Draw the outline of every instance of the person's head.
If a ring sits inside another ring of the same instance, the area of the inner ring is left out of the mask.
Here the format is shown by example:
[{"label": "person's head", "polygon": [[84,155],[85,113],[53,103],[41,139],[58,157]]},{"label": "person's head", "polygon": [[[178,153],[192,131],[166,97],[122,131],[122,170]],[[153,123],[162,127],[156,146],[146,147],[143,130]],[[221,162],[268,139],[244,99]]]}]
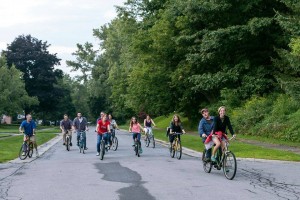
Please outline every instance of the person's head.
[{"label": "person's head", "polygon": [[176,124],[182,123],[181,122],[179,115],[175,114],[173,117],[172,122]]},{"label": "person's head", "polygon": [[106,122],[107,120],[107,115],[105,114],[103,114],[102,119],[103,122]]},{"label": "person's head", "polygon": [[113,120],[111,119],[113,118],[111,114],[109,114],[108,117],[109,120]]},{"label": "person's head", "polygon": [[225,106],[220,106],[222,107],[219,107],[218,111],[220,118],[224,118],[225,114],[226,114],[226,110]]},{"label": "person's head", "polygon": [[134,125],[132,124],[137,124],[137,120],[136,117],[132,117],[130,122],[130,126]]},{"label": "person's head", "polygon": [[209,119],[210,115],[209,114],[209,110],[207,108],[203,108],[201,111],[201,113],[203,117],[203,118],[208,119]]},{"label": "person's head", "polygon": [[149,115],[146,115],[146,119],[149,120],[151,119]]},{"label": "person's head", "polygon": [[32,119],[32,115],[31,114],[27,114],[26,116],[26,120],[29,121],[33,120]]},{"label": "person's head", "polygon": [[102,111],[101,110],[100,114],[101,119],[103,117],[105,113]]},{"label": "person's head", "polygon": [[66,114],[64,114],[64,120],[68,120],[68,115]]},{"label": "person's head", "polygon": [[77,115],[78,118],[81,118],[82,117],[82,113],[80,112],[78,112]]}]

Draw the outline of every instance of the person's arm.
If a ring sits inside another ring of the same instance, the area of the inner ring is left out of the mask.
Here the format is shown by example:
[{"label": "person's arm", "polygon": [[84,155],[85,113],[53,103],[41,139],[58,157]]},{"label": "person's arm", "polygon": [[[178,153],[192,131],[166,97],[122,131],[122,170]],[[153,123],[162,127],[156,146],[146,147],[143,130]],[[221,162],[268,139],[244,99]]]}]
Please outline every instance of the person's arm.
[{"label": "person's arm", "polygon": [[206,135],[203,128],[204,122],[203,120],[200,120],[198,128],[198,132],[201,138],[202,136],[203,138],[207,136]]},{"label": "person's arm", "polygon": [[85,131],[88,131],[89,130],[88,126],[88,122],[86,118],[84,116],[83,120],[85,120],[86,126],[85,127]]},{"label": "person's arm", "polygon": [[109,134],[110,132],[110,124],[108,122],[107,128]]},{"label": "person's arm", "polygon": [[36,123],[35,122],[31,122],[33,123],[32,127],[33,131],[33,135],[37,134],[36,133]]},{"label": "person's arm", "polygon": [[183,134],[185,134],[186,133],[182,125],[180,123],[180,127]]},{"label": "person's arm", "polygon": [[228,121],[227,119],[227,125],[230,132],[232,136],[235,136],[231,123],[229,117],[227,117]]},{"label": "person's arm", "polygon": [[139,124],[138,124],[141,130],[141,132],[145,132],[144,131],[143,127]]},{"label": "person's arm", "polygon": [[152,119],[151,118],[151,122],[152,122],[155,127],[156,125]]},{"label": "person's arm", "polygon": [[116,121],[115,120],[115,125],[116,129],[120,130],[119,129],[119,128]]},{"label": "person's arm", "polygon": [[173,134],[173,123],[171,122],[169,126],[170,128],[170,134]]},{"label": "person's arm", "polygon": [[60,124],[60,128],[63,133],[64,129],[63,131],[63,124],[62,126],[63,122],[61,119]]},{"label": "person's arm", "polygon": [[23,122],[22,122],[19,128],[19,132],[22,133],[23,131]]}]

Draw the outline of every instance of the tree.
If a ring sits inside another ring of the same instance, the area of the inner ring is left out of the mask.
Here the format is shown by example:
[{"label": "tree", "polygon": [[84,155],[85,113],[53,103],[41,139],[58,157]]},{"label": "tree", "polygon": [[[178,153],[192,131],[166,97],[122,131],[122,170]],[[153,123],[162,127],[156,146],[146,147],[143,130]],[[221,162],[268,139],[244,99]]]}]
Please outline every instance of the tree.
[{"label": "tree", "polygon": [[0,108],[0,114],[6,114],[12,116],[13,116],[19,113],[23,113],[24,109],[29,106],[36,105],[39,103],[36,97],[29,97],[25,89],[25,85],[24,83],[20,78],[23,74],[17,69],[13,66],[9,68],[7,65],[5,58],[2,55],[0,58],[0,103],[1,101]]},{"label": "tree", "polygon": [[63,72],[60,70],[54,68],[55,65],[59,65],[60,59],[54,54],[49,54],[48,48],[50,45],[35,38],[30,35],[21,35],[16,38],[12,43],[8,45],[7,50],[3,52],[7,58],[8,67],[14,65],[23,73],[22,77],[25,83],[26,90],[30,96],[36,96],[40,102],[38,106],[31,107],[27,107],[26,110],[27,114],[30,110],[34,110],[43,119],[50,115],[53,110],[58,110],[58,105],[60,105],[60,100],[65,96],[67,91],[63,91],[59,88],[57,84],[59,79],[63,78]]}]

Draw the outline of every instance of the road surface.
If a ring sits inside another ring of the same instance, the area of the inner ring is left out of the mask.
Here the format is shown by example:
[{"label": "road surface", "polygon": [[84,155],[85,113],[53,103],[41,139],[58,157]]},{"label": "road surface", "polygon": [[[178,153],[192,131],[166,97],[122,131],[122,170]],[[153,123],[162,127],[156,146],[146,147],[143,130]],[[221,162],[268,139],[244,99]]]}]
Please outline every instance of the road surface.
[{"label": "road surface", "polygon": [[135,156],[131,146],[133,138],[126,132],[118,131],[119,147],[117,151],[109,151],[102,162],[96,155],[96,137],[94,132],[90,131],[87,135],[87,143],[88,149],[85,154],[80,154],[77,147],[73,146],[70,152],[66,151],[60,140],[39,158],[30,162],[19,162],[0,164],[0,199],[11,200],[63,200],[68,199],[79,200],[83,199],[88,200],[100,199],[111,200],[136,200],[140,199],[147,200],[177,200],[187,199],[191,200],[206,199],[244,199],[300,199],[300,163],[290,162],[264,161],[250,161],[238,159],[238,170],[235,179],[231,181],[226,179],[221,171],[213,170],[209,175],[203,171],[202,164],[199,158],[183,155],[181,160],[169,157],[168,149],[161,145],[157,144],[155,149],[144,147],[144,142],[142,142],[144,152],[139,158]]}]

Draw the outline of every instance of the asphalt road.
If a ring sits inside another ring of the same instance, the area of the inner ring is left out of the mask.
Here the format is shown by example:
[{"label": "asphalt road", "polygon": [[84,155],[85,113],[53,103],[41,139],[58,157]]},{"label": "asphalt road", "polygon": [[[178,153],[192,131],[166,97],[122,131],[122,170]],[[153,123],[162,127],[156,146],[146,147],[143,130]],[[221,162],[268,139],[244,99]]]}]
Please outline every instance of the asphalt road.
[{"label": "asphalt road", "polygon": [[87,135],[87,143],[88,149],[85,154],[80,154],[77,147],[73,146],[70,152],[66,151],[61,140],[39,158],[30,162],[8,163],[0,165],[0,199],[11,200],[61,200],[66,199],[79,200],[83,199],[88,200],[100,199],[111,200],[135,200],[139,199],[148,200],[176,200],[187,199],[191,200],[202,199],[228,199],[232,200],[239,199],[300,199],[300,163],[290,162],[264,161],[250,161],[238,159],[238,170],[235,179],[231,181],[226,179],[221,171],[213,170],[209,175],[203,171],[202,164],[199,158],[183,155],[181,160],[169,157],[168,148],[158,144],[156,148],[146,148],[143,143],[143,154],[139,157],[135,157],[132,145],[132,136],[125,132],[118,131],[119,147],[117,151],[109,151],[102,162],[96,155],[96,134],[91,130]]}]

